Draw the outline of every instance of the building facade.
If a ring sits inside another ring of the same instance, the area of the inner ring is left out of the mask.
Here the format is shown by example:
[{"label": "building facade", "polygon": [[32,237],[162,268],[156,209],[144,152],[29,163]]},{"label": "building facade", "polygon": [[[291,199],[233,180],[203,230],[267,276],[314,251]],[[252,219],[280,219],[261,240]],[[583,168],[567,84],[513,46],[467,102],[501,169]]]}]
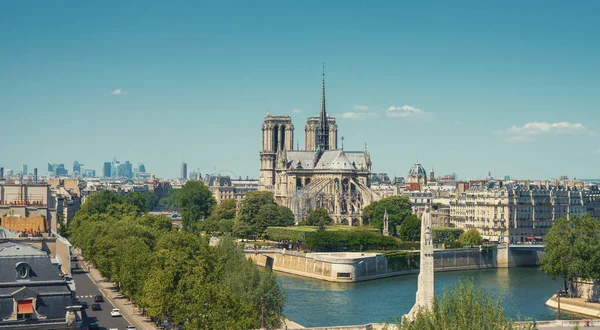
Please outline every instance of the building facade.
[{"label": "building facade", "polygon": [[556,220],[563,216],[581,215],[587,211],[585,195],[583,189],[551,185],[534,185],[511,182],[505,183],[497,181],[488,181],[490,182],[473,184],[450,203],[451,221],[456,227],[466,229],[477,228],[483,238],[495,242],[521,243],[538,241],[543,241],[545,235]]},{"label": "building facade", "polygon": [[290,116],[274,116],[267,113],[262,126],[262,146],[260,154],[260,170],[259,189],[272,192],[277,203],[288,207],[295,213],[297,223],[301,221],[315,208],[325,208],[336,223],[351,225],[362,224],[362,208],[380,197],[370,189],[371,167],[371,158],[365,147],[365,151],[347,151],[337,148],[337,127],[334,118],[327,115],[325,105],[325,86],[323,73],[321,110],[320,116],[308,118],[305,128],[305,150],[294,150],[293,145],[294,128]]}]

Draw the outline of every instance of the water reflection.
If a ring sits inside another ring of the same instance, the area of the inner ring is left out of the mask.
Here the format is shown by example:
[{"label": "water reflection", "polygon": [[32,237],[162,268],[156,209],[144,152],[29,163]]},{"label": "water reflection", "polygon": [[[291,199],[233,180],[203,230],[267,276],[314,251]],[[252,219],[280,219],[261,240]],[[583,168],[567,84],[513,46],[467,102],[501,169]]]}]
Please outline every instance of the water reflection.
[{"label": "water reflection", "polygon": [[[408,312],[414,303],[417,285],[417,274],[351,284],[325,282],[279,273],[278,279],[288,296],[285,312],[286,316],[304,326],[318,326],[363,324],[371,322],[388,322]],[[442,292],[444,288],[454,285],[459,278],[472,278],[475,285],[503,299],[503,305],[507,315],[514,318],[521,315],[541,320],[554,319],[556,315],[555,311],[545,306],[545,301],[562,285],[561,281],[555,281],[535,268],[513,268],[511,269],[491,269],[475,271],[436,273],[435,278],[436,293]]]}]

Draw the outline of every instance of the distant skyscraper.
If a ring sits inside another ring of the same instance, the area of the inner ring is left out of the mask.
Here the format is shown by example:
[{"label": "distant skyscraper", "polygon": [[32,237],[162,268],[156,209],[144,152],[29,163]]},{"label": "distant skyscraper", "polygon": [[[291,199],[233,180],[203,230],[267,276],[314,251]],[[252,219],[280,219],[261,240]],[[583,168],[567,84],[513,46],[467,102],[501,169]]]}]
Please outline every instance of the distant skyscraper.
[{"label": "distant skyscraper", "polygon": [[79,175],[81,174],[81,170],[82,164],[80,164],[76,159],[73,164],[73,173],[77,175]]},{"label": "distant skyscraper", "polygon": [[4,167],[0,167],[0,179],[3,179],[4,177]]},{"label": "distant skyscraper", "polygon": [[133,169],[132,165],[129,161],[125,161],[125,162],[123,165],[123,176],[127,177],[128,178],[132,178],[133,176]]},{"label": "distant skyscraper", "polygon": [[139,173],[144,173],[146,172],[145,165],[142,163],[140,163],[139,166]]},{"label": "distant skyscraper", "polygon": [[22,172],[23,176],[27,176],[28,174],[28,167],[27,165],[23,165],[22,170]]},{"label": "distant skyscraper", "polygon": [[6,169],[6,176],[9,177],[13,176],[13,170],[11,169]]},{"label": "distant skyscraper", "polygon": [[103,166],[102,167],[102,176],[105,177],[111,177],[111,174],[112,166],[111,162],[104,162]]},{"label": "distant skyscraper", "polygon": [[187,163],[183,162],[182,161],[181,168],[181,173],[180,178],[183,179],[187,179]]},{"label": "distant skyscraper", "polygon": [[58,176],[65,176],[69,173],[68,172],[65,167],[64,164],[60,164],[56,166],[55,174]]}]

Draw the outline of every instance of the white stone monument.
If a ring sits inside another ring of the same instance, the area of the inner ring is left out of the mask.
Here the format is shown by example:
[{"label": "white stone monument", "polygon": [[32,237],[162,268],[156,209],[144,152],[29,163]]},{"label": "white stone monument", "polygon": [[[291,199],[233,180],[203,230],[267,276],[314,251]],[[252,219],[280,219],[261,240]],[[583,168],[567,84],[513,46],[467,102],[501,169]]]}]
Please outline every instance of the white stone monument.
[{"label": "white stone monument", "polygon": [[389,236],[389,230],[388,226],[389,226],[388,220],[388,216],[387,209],[385,209],[383,223],[383,230],[382,234],[385,236]]},{"label": "white stone monument", "polygon": [[430,309],[432,308],[434,296],[434,261],[432,240],[431,219],[430,209],[428,205],[422,215],[421,226],[420,262],[420,269],[418,279],[418,289],[416,295],[416,300],[415,304],[406,316],[408,320],[412,320],[416,315],[419,308]]}]

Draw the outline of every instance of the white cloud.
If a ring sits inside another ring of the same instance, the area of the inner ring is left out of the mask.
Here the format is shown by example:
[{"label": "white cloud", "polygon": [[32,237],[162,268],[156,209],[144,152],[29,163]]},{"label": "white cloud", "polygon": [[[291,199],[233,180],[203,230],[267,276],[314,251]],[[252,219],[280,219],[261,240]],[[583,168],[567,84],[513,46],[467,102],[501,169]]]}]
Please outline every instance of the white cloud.
[{"label": "white cloud", "polygon": [[126,95],[128,92],[121,89],[116,89],[110,93],[113,95]]},{"label": "white cloud", "polygon": [[411,119],[424,120],[432,119],[436,116],[432,113],[423,111],[421,109],[414,107],[410,105],[405,105],[401,106],[390,106],[386,111],[386,117],[398,117]]},{"label": "white cloud", "polygon": [[462,122],[460,121],[455,121],[454,124],[457,125],[462,125]]},{"label": "white cloud", "polygon": [[373,118],[377,117],[377,114],[373,112],[344,112],[346,113],[339,114],[336,116],[345,119],[351,119],[360,120],[369,118]]},{"label": "white cloud", "polygon": [[557,122],[556,123],[540,122],[530,122],[532,123],[527,123],[522,126],[516,126],[514,125],[506,129],[496,131],[495,134],[504,136],[506,141],[534,141],[536,136],[547,134],[583,134],[594,135],[594,132],[590,130],[581,123]]},{"label": "white cloud", "polygon": [[300,113],[303,111],[300,109],[293,109],[292,112],[296,113]]},{"label": "white cloud", "polygon": [[368,106],[364,105],[355,105],[353,108],[353,110],[358,111],[367,111],[369,110]]}]

